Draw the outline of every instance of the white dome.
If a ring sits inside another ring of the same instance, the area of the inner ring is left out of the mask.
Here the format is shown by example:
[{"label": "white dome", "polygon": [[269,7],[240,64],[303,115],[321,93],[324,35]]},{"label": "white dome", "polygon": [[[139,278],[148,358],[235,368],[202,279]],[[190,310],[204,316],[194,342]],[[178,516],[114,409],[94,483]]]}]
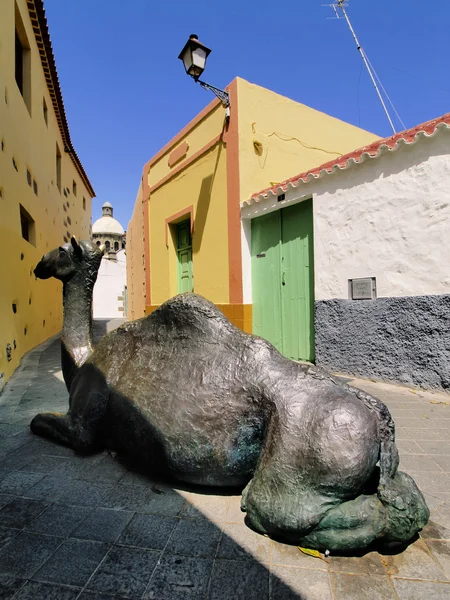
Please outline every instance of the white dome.
[{"label": "white dome", "polygon": [[92,234],[116,234],[123,235],[125,231],[117,220],[110,216],[103,216],[93,223],[92,230]]}]

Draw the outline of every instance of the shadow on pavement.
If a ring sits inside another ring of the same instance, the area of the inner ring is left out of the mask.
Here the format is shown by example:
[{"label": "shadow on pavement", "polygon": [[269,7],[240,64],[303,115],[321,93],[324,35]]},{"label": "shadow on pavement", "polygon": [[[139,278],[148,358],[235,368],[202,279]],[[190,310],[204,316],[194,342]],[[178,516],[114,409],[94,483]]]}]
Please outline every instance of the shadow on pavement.
[{"label": "shadow on pavement", "polygon": [[[192,488],[175,489],[166,483],[145,476],[106,452],[87,457],[77,456],[68,448],[35,436],[29,431],[29,423],[36,413],[48,411],[67,412],[68,396],[60,371],[60,345],[57,339],[41,354],[38,370],[18,403],[0,405],[0,598],[10,598],[107,599],[116,598],[174,600],[179,598],[222,599],[306,598],[300,587],[313,581],[317,589],[324,588],[320,598],[331,598],[328,574],[322,564],[314,568],[296,569],[272,564],[270,540],[253,532],[244,525],[244,515],[239,510],[238,490],[204,490],[206,495]],[[107,320],[94,323],[97,341],[108,330]],[[21,384],[11,380],[9,397],[21,392]],[[277,573],[282,573],[289,585]]]}]

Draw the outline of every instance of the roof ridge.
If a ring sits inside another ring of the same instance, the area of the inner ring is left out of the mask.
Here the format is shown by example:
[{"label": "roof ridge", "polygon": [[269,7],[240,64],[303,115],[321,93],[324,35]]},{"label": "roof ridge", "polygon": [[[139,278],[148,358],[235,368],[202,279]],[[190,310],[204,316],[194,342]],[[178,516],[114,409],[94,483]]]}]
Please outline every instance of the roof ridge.
[{"label": "roof ridge", "polygon": [[63,141],[64,147],[64,151],[69,154],[76,169],[92,197],[95,197],[95,192],[92,186],[72,143],[66,115],[54,56],[49,31],[43,0],[27,0],[27,6],[45,77],[49,93],[57,119],[58,125]]}]

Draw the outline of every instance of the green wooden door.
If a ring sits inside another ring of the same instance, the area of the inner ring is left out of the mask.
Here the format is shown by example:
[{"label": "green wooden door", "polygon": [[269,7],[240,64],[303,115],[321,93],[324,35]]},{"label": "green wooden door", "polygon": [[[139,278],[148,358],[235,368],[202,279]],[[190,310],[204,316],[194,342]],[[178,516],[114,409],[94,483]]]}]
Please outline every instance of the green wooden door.
[{"label": "green wooden door", "polygon": [[281,212],[281,286],[283,354],[289,358],[309,360],[314,360],[314,309],[313,246],[312,201],[310,200],[285,208]]},{"label": "green wooden door", "polygon": [[177,246],[178,268],[178,289],[179,293],[189,292],[193,292],[193,279],[192,256],[192,244],[190,232],[190,221],[186,220],[176,225],[177,231]]},{"label": "green wooden door", "polygon": [[280,271],[280,246],[281,224],[279,211],[252,220],[251,250],[252,258],[252,297],[253,304],[252,311],[253,333],[271,341],[281,351],[282,343],[282,332],[280,324],[281,306]]},{"label": "green wooden door", "polygon": [[314,305],[312,200],[301,203],[252,220],[252,277],[253,299],[253,333],[270,340],[286,357],[314,361]]}]

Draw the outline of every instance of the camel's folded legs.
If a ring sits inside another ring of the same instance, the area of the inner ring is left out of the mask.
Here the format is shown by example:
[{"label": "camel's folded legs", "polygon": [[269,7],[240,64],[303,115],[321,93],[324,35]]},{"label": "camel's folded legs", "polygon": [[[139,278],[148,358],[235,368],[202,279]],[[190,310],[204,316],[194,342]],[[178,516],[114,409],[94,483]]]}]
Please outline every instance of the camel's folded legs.
[{"label": "camel's folded legs", "polygon": [[61,413],[39,413],[32,419],[30,426],[32,432],[43,437],[51,439],[57,442],[68,446],[73,447],[70,425],[68,416]]},{"label": "camel's folded legs", "polygon": [[[35,416],[30,425],[31,430],[36,434],[53,440],[59,443],[70,446],[77,452],[84,454],[92,453],[102,448],[102,441],[101,430],[109,395],[98,392],[101,387],[102,381],[99,373],[90,368],[91,372],[84,373],[90,376],[85,378],[77,376],[73,383],[69,401],[71,408],[66,415],[58,413],[41,413]],[[85,366],[80,371],[87,371],[89,367]]]}]

